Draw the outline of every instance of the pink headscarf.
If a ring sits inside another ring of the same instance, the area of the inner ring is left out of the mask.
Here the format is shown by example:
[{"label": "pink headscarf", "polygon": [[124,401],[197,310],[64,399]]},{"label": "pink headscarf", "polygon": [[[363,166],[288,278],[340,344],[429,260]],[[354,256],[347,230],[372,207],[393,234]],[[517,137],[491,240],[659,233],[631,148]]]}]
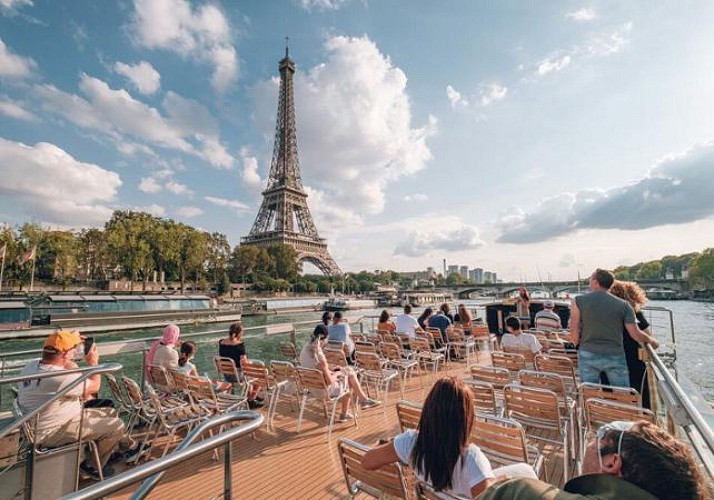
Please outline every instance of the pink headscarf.
[{"label": "pink headscarf", "polygon": [[180,335],[180,331],[179,327],[173,324],[169,324],[164,329],[161,339],[154,341],[149,350],[146,357],[146,366],[153,365],[154,357],[156,351],[160,345],[170,346],[174,346],[178,344],[178,340]]}]

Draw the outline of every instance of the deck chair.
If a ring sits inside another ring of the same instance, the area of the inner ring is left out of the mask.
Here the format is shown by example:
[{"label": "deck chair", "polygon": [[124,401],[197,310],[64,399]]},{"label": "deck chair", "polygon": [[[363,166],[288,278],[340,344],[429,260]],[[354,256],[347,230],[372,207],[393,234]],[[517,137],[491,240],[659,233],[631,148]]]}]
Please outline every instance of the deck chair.
[{"label": "deck chair", "polygon": [[439,364],[445,360],[445,356],[444,353],[432,351],[429,342],[425,337],[418,336],[410,340],[410,347],[412,352],[415,353],[416,360],[422,365],[425,370],[428,370],[429,363],[431,365],[432,380],[436,375],[439,368]]},{"label": "deck chair", "polygon": [[559,447],[563,453],[563,472],[564,482],[567,482],[569,474],[569,461],[571,454],[569,447],[570,440],[568,434],[569,426],[562,417],[557,395],[553,391],[510,384],[504,388],[504,398],[506,413],[506,417],[514,419],[523,425],[529,438],[535,441]]},{"label": "deck chair", "polygon": [[491,352],[492,367],[503,368],[509,371],[511,378],[515,378],[517,374],[520,370],[527,369],[525,358],[522,354],[501,352],[499,351]]},{"label": "deck chair", "polygon": [[118,404],[117,412],[119,416],[123,415],[127,415],[127,425],[128,433],[131,434],[136,417],[135,412],[130,403],[125,393],[113,375],[109,373],[102,374],[106,380],[113,398]]},{"label": "deck chair", "polygon": [[[413,375],[415,369],[419,368],[419,361],[412,357],[416,354],[410,352],[408,357],[399,344],[388,342],[384,342],[380,345],[380,349],[386,361],[387,366],[397,370],[402,375],[402,379],[400,383],[400,392],[402,397],[404,397],[404,388],[407,382],[407,377],[411,374]],[[423,381],[420,374],[419,378],[421,387],[423,389]]]},{"label": "deck chair", "polygon": [[342,348],[336,349],[338,348],[328,347],[323,350],[326,360],[330,369],[333,369],[337,367],[345,367],[348,365],[344,350]]},{"label": "deck chair", "polygon": [[300,402],[297,372],[295,366],[292,362],[272,360],[269,362],[270,371],[277,382],[280,383],[285,382],[285,384],[281,390],[281,394],[288,394],[294,397],[294,402],[290,403],[294,405],[297,404],[297,406],[293,406],[293,410],[299,407]]},{"label": "deck chair", "polygon": [[554,356],[539,354],[535,356],[535,370],[542,372],[555,373],[561,376],[565,383],[571,397],[577,397],[578,379],[573,362],[567,357]]},{"label": "deck chair", "polygon": [[360,341],[355,343],[355,352],[368,352],[378,354],[376,344],[370,341]]},{"label": "deck chair", "polygon": [[510,353],[519,354],[523,356],[526,363],[527,369],[534,369],[534,358],[536,354],[531,350],[508,346],[503,346],[503,352]]},{"label": "deck chair", "polygon": [[450,356],[452,352],[458,352],[466,358],[467,367],[471,367],[471,359],[473,354],[475,353],[478,361],[478,352],[474,340],[470,337],[466,336],[463,329],[461,328],[451,326],[446,329],[448,353]]},{"label": "deck chair", "polygon": [[279,346],[280,351],[283,356],[289,361],[296,365],[300,364],[299,363],[299,354],[295,345],[291,342],[281,342]]},{"label": "deck chair", "polygon": [[236,366],[235,361],[231,358],[218,356],[214,356],[214,362],[219,378],[222,378],[231,383],[233,387],[232,389],[235,394],[237,389],[245,389],[245,381],[241,370]]},{"label": "deck chair", "polygon": [[275,410],[282,388],[288,384],[287,380],[281,381],[277,381],[270,373],[262,361],[254,360],[246,360],[243,365],[243,372],[248,384],[255,384],[260,386],[260,392],[264,393],[268,402],[267,421],[267,425],[268,429],[272,429]]},{"label": "deck chair", "polygon": [[422,405],[420,404],[409,401],[401,400],[396,403],[396,410],[401,432],[403,432],[409,429],[418,429],[418,425],[422,414]]},{"label": "deck chair", "polygon": [[149,376],[149,380],[151,380],[151,385],[163,396],[172,396],[175,390],[173,385],[173,381],[170,377],[167,371],[163,366],[153,365],[148,365],[147,367]]},{"label": "deck chair", "polygon": [[471,337],[475,344],[476,344],[476,348],[480,350],[485,347],[492,351],[496,350],[496,336],[490,333],[488,326],[484,325],[477,326],[470,326]]},{"label": "deck chair", "polygon": [[360,493],[364,493],[374,498],[380,499],[384,498],[405,499],[409,498],[405,478],[400,464],[394,463],[386,465],[376,470],[370,471],[363,468],[362,461],[365,453],[369,451],[368,447],[351,440],[341,438],[338,443],[338,452],[348,492],[349,498],[353,499]]},{"label": "deck chair", "polygon": [[469,372],[472,378],[472,379],[487,382],[493,386],[497,390],[502,390],[505,386],[511,382],[511,376],[509,370],[505,368],[493,367],[477,365],[471,365]]},{"label": "deck chair", "polygon": [[466,379],[464,381],[471,391],[473,398],[474,410],[498,416],[502,415],[502,410],[498,405],[494,386],[487,382],[471,379]]},{"label": "deck chair", "polygon": [[161,456],[165,456],[180,431],[189,431],[200,423],[200,419],[192,414],[190,411],[185,411],[185,407],[176,407],[168,408],[162,404],[157,393],[151,386],[146,386],[146,392],[149,397],[150,404],[152,404],[157,416],[156,420],[157,424],[154,437],[158,437],[162,435],[166,435],[167,441]]},{"label": "deck chair", "polygon": [[356,406],[351,397],[352,395],[346,380],[344,386],[340,388],[340,392],[330,395],[330,388],[327,386],[323,372],[317,369],[313,369],[301,367],[297,367],[297,372],[302,395],[298,420],[296,431],[299,435],[300,431],[303,415],[309,397],[319,400],[322,404],[325,415],[328,416],[328,425],[327,440],[330,440],[335,418],[337,404],[344,398],[348,398],[352,407],[354,418],[354,423],[357,427],[357,421]]},{"label": "deck chair", "polygon": [[370,353],[356,353],[356,363],[361,375],[361,380],[368,392],[371,384],[377,392],[383,391],[383,411],[386,416],[386,409],[392,380],[396,379],[400,386],[400,393],[404,394],[399,373],[396,369],[385,368],[380,357]]},{"label": "deck chair", "polygon": [[248,404],[245,392],[240,395],[221,393],[216,393],[213,386],[213,382],[209,379],[204,377],[188,377],[188,389],[193,399],[204,408],[211,416],[240,409],[248,410]]},{"label": "deck chair", "polygon": [[469,441],[477,445],[493,465],[503,466],[515,463],[528,463],[533,467],[537,475],[542,476],[547,482],[547,469],[543,467],[544,457],[538,448],[528,444],[525,431],[519,422],[515,420],[477,412],[475,416],[471,435]]},{"label": "deck chair", "polygon": [[548,349],[545,353],[549,356],[566,357],[572,361],[576,375],[578,372],[578,353],[577,349],[571,349],[563,348],[565,349],[557,348]]}]

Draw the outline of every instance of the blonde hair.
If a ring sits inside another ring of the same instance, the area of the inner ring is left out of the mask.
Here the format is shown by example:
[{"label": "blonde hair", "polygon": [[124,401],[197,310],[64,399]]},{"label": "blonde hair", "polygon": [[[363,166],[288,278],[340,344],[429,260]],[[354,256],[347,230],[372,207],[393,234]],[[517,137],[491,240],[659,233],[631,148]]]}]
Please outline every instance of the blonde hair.
[{"label": "blonde hair", "polygon": [[641,310],[647,302],[647,298],[643,289],[636,282],[622,281],[615,281],[609,290],[610,293],[628,302],[632,306],[635,311]]}]

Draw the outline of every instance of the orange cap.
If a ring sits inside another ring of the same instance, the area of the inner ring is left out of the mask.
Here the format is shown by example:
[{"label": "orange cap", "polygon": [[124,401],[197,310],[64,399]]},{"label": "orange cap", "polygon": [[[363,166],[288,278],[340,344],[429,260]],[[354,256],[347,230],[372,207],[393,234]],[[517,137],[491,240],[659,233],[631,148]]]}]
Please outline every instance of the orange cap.
[{"label": "orange cap", "polygon": [[83,340],[78,331],[58,331],[51,334],[46,340],[42,349],[49,349],[61,352],[67,352],[83,342]]}]

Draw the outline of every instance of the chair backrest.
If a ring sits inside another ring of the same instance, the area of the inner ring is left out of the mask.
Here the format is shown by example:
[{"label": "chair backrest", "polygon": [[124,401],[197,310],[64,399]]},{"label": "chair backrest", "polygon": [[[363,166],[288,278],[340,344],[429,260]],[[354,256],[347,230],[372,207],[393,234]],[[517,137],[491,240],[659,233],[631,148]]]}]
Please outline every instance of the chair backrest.
[{"label": "chair backrest", "polygon": [[548,356],[566,357],[566,358],[570,359],[573,364],[574,370],[578,371],[577,370],[578,366],[578,352],[576,349],[558,348],[551,348],[546,351]]},{"label": "chair backrest", "polygon": [[144,408],[144,396],[139,385],[132,379],[123,375],[121,379],[125,387],[129,402],[132,407],[137,408]]},{"label": "chair backrest", "polygon": [[512,372],[517,372],[523,369],[527,369],[525,357],[521,354],[501,352],[499,351],[495,351],[491,353],[492,366],[499,368],[504,368]]},{"label": "chair backrest", "polygon": [[500,465],[505,465],[513,463],[529,462],[526,434],[520,423],[512,419],[504,418],[477,412],[475,416],[470,441],[478,446],[488,458],[491,463],[496,463]]},{"label": "chair backrest", "polygon": [[500,389],[511,382],[509,369],[504,368],[492,367],[477,365],[472,365],[470,369],[472,379],[487,382],[495,388]]},{"label": "chair backrest", "polygon": [[401,350],[398,344],[391,342],[384,342],[380,344],[380,350],[383,356],[388,359],[393,360],[400,360],[402,356],[401,355]]},{"label": "chair backrest", "polygon": [[352,492],[359,489],[367,492],[375,498],[391,498],[404,499],[408,498],[407,487],[401,467],[398,463],[392,463],[375,470],[366,470],[362,465],[362,460],[369,448],[356,442],[343,438],[338,443],[339,455],[348,491]]},{"label": "chair backrest", "polygon": [[217,371],[219,377],[223,376],[227,376],[233,379],[237,382],[243,379],[239,372],[235,362],[232,358],[218,356],[214,356],[214,361]]},{"label": "chair backrest", "polygon": [[130,405],[129,401],[127,397],[114,376],[109,373],[105,373],[104,375],[113,397],[118,400],[120,404],[126,407]]},{"label": "chair backrest", "polygon": [[[26,422],[22,425],[22,429],[28,441],[35,447],[34,423],[37,421],[37,417]],[[24,414],[17,398],[13,399],[12,408],[13,415],[18,419],[23,417]]]},{"label": "chair backrest", "polygon": [[586,427],[589,429],[597,429],[604,424],[616,421],[634,421],[645,420],[656,424],[656,416],[652,411],[638,406],[620,403],[615,401],[611,401],[595,398],[585,400],[585,405]]},{"label": "chair backrest", "polygon": [[381,358],[377,355],[372,353],[358,352],[356,354],[356,362],[358,367],[364,370],[372,372],[382,372],[382,365]]},{"label": "chair backrest", "polygon": [[430,351],[430,346],[429,342],[426,338],[422,337],[410,338],[409,345],[412,351],[417,352]]},{"label": "chair backrest", "polygon": [[426,327],[425,331],[429,334],[431,338],[431,342],[434,343],[434,342],[438,344],[443,343],[443,337],[440,329],[439,328],[431,327]]},{"label": "chair backrest", "polygon": [[301,389],[313,389],[326,390],[327,386],[325,381],[323,372],[317,369],[313,369],[302,367],[297,367],[296,369]]},{"label": "chair backrest", "polygon": [[475,338],[489,338],[490,334],[489,329],[487,325],[479,325],[477,326],[471,326],[470,329],[471,335]]},{"label": "chair backrest", "polygon": [[263,361],[257,360],[244,360],[243,367],[243,374],[246,379],[260,382],[265,387],[270,387],[269,373]]},{"label": "chair backrest", "polygon": [[218,410],[218,401],[210,379],[202,377],[188,377],[188,389],[192,397],[197,401],[207,401],[214,405],[214,410]]},{"label": "chair backrest", "polygon": [[152,384],[155,388],[164,393],[172,393],[174,389],[172,382],[167,371],[163,366],[153,365],[148,366],[149,379],[152,381]]},{"label": "chair backrest", "polygon": [[528,424],[536,426],[546,425],[554,430],[561,431],[561,414],[557,395],[553,392],[548,390],[511,384],[504,387],[504,399],[507,416]]},{"label": "chair backrest", "polygon": [[376,346],[373,342],[369,341],[360,341],[355,343],[355,348],[356,352],[364,352],[377,353]]},{"label": "chair backrest", "polygon": [[422,413],[422,405],[408,401],[401,400],[396,403],[396,410],[401,432],[403,432],[409,429],[417,429]]},{"label": "chair backrest", "polygon": [[189,375],[182,371],[175,369],[170,369],[169,374],[173,380],[174,387],[180,391],[189,391],[188,383]]},{"label": "chair backrest", "polygon": [[447,337],[450,342],[458,342],[463,341],[465,336],[464,331],[461,327],[449,326],[446,330]]},{"label": "chair backrest", "polygon": [[344,351],[340,348],[336,349],[329,346],[329,348],[322,349],[329,367],[331,368],[339,366],[342,367],[347,367],[347,362],[346,357]]},{"label": "chair backrest", "polygon": [[518,375],[519,383],[524,386],[549,390],[553,392],[557,395],[561,402],[565,402],[567,398],[567,394],[565,384],[562,377],[557,374],[545,372],[541,372],[530,370],[521,370]]},{"label": "chair backrest", "polygon": [[503,353],[510,353],[522,355],[526,363],[533,365],[534,361],[535,354],[532,350],[528,349],[519,348],[511,346],[503,346]]},{"label": "chair backrest", "polygon": [[281,354],[287,359],[291,361],[297,361],[299,358],[297,350],[295,345],[291,342],[281,342],[279,346]]},{"label": "chair backrest", "polygon": [[638,391],[633,388],[618,387],[591,383],[581,383],[579,387],[579,391],[583,404],[589,399],[594,398],[619,402],[625,404],[641,406],[641,397]]},{"label": "chair backrest", "polygon": [[498,413],[498,409],[496,401],[494,386],[487,382],[471,379],[467,379],[465,382],[472,392],[473,398],[474,410],[481,411],[494,414],[494,415]]},{"label": "chair backrest", "polygon": [[379,334],[373,333],[369,333],[365,335],[365,341],[371,343],[376,347],[381,343],[382,339],[382,338]]},{"label": "chair backrest", "polygon": [[350,333],[349,336],[353,343],[364,341],[364,335],[360,333]]},{"label": "chair backrest", "polygon": [[279,382],[286,381],[290,381],[297,382],[297,374],[295,366],[290,362],[284,361],[270,360],[270,369],[272,373],[274,378]]},{"label": "chair backrest", "polygon": [[566,381],[566,383],[576,386],[577,380],[573,363],[570,359],[565,357],[537,354],[534,359],[536,371],[539,371],[560,374]]}]

